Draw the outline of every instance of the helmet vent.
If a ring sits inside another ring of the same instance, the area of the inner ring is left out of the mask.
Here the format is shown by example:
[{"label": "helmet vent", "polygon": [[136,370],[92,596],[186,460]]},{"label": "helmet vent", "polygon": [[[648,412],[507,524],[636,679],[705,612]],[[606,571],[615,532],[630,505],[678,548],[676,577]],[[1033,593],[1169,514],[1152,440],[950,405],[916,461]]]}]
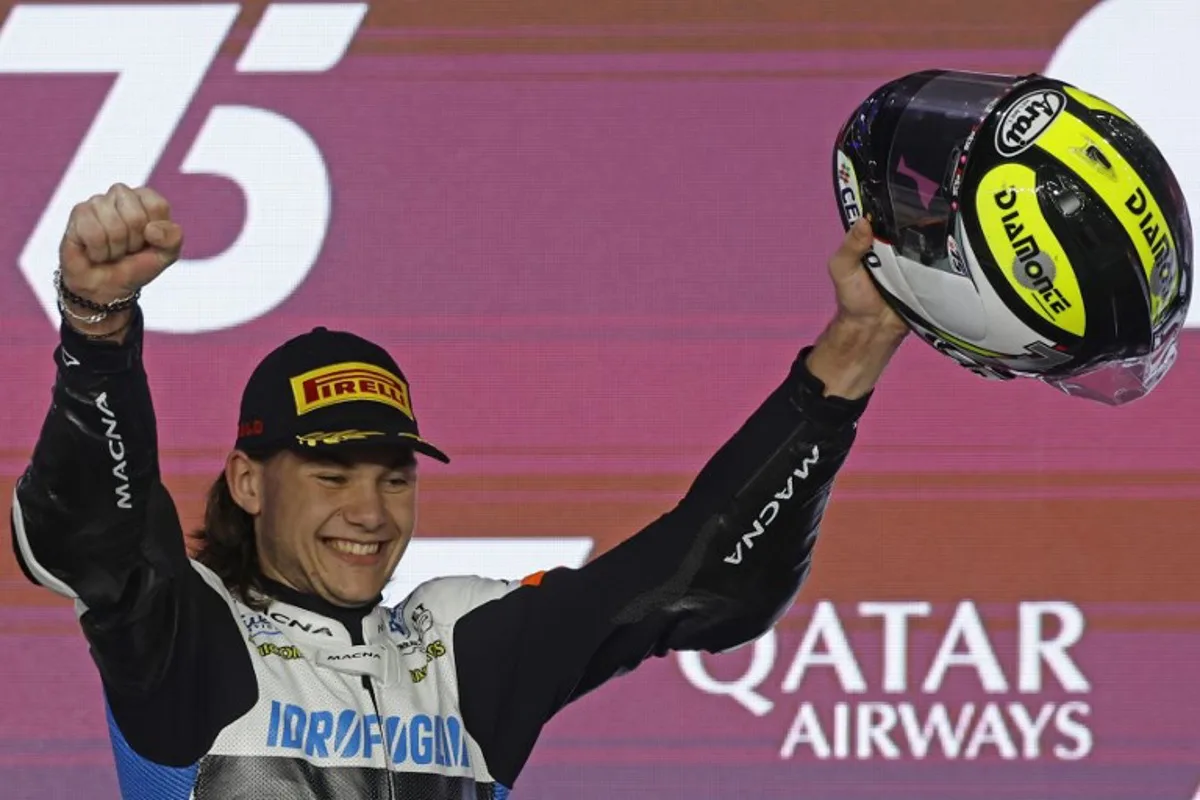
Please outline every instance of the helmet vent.
[{"label": "helmet vent", "polygon": [[1086,156],[1093,161],[1099,164],[1106,170],[1112,171],[1112,164],[1098,147],[1094,145],[1089,145],[1085,151]]},{"label": "helmet vent", "polygon": [[1082,207],[1083,204],[1081,198],[1076,193],[1069,191],[1065,191],[1056,194],[1054,198],[1054,202],[1059,211],[1066,217],[1074,216]]}]

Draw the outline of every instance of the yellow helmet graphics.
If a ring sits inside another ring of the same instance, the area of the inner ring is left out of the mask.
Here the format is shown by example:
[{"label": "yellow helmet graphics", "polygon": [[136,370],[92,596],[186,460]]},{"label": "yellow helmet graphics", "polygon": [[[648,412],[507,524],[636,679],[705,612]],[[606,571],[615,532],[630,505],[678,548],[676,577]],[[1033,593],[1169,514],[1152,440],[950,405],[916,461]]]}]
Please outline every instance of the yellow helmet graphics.
[{"label": "yellow helmet graphics", "polygon": [[1143,130],[1122,111],[1074,86],[1039,75],[1013,76],[951,71],[923,71],[882,85],[855,110],[838,135],[834,156],[834,184],[844,225],[869,215],[877,241],[865,262],[884,296],[922,338],[959,363],[988,378],[1037,378],[1069,394],[1119,406],[1151,392],[1173,365],[1190,298],[1192,274],[1192,231],[1184,196],[1166,160]]}]

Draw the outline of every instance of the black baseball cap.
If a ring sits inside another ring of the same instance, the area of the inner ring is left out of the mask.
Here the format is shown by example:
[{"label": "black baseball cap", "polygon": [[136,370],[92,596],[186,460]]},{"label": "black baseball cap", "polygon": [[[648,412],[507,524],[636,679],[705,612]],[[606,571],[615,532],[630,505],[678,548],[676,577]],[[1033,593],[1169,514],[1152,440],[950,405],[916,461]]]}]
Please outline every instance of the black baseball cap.
[{"label": "black baseball cap", "polygon": [[325,451],[353,444],[373,443],[402,445],[448,464],[448,455],[421,437],[412,406],[408,382],[393,358],[382,347],[352,333],[319,327],[289,340],[270,353],[255,368],[243,392],[235,447],[253,455],[263,455],[286,448],[302,452]]}]

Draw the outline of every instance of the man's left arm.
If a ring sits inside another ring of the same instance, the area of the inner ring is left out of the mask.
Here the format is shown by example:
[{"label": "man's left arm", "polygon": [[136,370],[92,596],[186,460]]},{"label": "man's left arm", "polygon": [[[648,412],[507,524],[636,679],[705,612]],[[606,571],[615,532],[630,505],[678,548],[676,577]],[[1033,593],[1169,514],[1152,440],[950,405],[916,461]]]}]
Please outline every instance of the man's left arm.
[{"label": "man's left arm", "polygon": [[790,607],[811,567],[813,549],[833,482],[855,438],[856,425],[876,380],[902,337],[893,326],[881,332],[868,325],[835,321],[815,344],[797,358],[785,380],[705,466],[679,505],[615,548],[578,570],[558,569],[466,614],[455,627],[454,643],[464,725],[481,747],[493,775],[511,788],[546,721],[569,702],[647,659],[674,650],[724,651],[751,641],[767,631]]}]

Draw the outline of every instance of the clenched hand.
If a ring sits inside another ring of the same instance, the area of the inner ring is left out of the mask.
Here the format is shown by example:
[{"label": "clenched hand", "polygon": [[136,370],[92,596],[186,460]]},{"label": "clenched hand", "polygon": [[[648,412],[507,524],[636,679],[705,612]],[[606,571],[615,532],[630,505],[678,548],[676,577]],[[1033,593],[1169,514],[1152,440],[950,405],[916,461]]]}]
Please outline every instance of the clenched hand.
[{"label": "clenched hand", "polygon": [[[106,194],[95,196],[73,208],[60,247],[60,266],[64,288],[93,303],[108,304],[129,296],[151,282],[179,258],[183,237],[182,228],[170,219],[170,207],[163,197],[148,187],[134,189],[119,183],[112,186]],[[84,323],[67,315],[68,324],[86,334],[100,336],[123,331],[133,310],[113,313],[99,322]],[[89,316],[92,311],[68,302],[67,307],[80,316]]]}]

